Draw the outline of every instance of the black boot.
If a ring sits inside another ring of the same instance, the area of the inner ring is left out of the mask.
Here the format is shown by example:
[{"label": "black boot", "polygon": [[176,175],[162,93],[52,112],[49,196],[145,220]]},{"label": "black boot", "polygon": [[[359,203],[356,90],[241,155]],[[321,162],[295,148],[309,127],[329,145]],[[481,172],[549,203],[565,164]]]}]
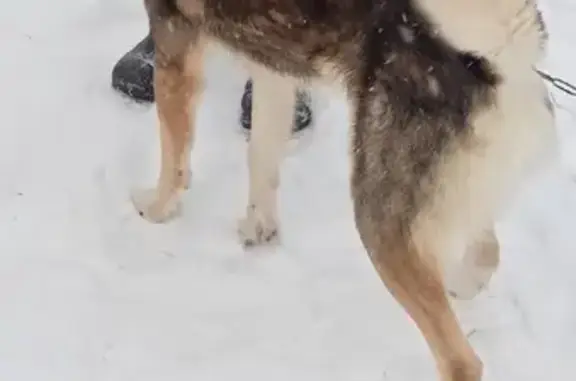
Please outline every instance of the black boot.
[{"label": "black boot", "polygon": [[[297,95],[297,99],[294,120],[293,132],[299,132],[309,127],[312,121],[312,114],[310,106],[311,101],[309,93],[302,90],[298,90]],[[240,121],[243,128],[248,131],[251,129],[252,92],[252,81],[248,80],[245,86],[241,102],[241,117]]]},{"label": "black boot", "polygon": [[128,52],[117,62],[112,71],[112,87],[118,91],[138,102],[154,102],[154,89],[153,85],[154,63],[154,44],[150,35],[148,35]]}]

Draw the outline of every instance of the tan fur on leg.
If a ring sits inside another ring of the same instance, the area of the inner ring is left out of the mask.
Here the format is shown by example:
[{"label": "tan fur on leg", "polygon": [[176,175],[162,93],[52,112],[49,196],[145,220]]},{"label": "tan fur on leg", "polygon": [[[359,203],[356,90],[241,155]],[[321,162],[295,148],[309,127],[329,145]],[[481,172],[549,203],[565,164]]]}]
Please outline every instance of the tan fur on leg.
[{"label": "tan fur on leg", "polygon": [[[397,245],[381,245],[370,250],[372,260],[381,278],[391,293],[404,308],[414,321],[424,336],[433,354],[442,380],[447,381],[479,381],[482,376],[482,364],[470,345],[460,327],[447,298],[441,277],[434,261],[435,256],[429,255],[422,255],[401,242]],[[426,263],[425,258],[430,259]]]},{"label": "tan fur on leg", "polygon": [[155,96],[157,103],[157,110],[160,124],[161,158],[161,168],[158,183],[155,191],[145,191],[137,193],[133,196],[133,201],[142,216],[149,221],[158,223],[166,221],[178,215],[180,193],[188,187],[190,179],[190,151],[194,140],[196,105],[202,89],[202,71],[203,49],[200,39],[196,39],[193,43],[184,45],[187,49],[179,54],[168,55],[158,51],[156,55],[155,88]]},{"label": "tan fur on leg", "polygon": [[252,76],[253,82],[252,125],[248,153],[250,185],[249,192],[249,201],[245,218],[239,223],[239,233],[241,241],[247,246],[264,243],[276,238],[278,233],[277,204],[277,191],[279,183],[279,169],[286,147],[286,143],[290,136],[294,118],[296,84],[293,79],[288,79],[264,69],[255,69]]}]

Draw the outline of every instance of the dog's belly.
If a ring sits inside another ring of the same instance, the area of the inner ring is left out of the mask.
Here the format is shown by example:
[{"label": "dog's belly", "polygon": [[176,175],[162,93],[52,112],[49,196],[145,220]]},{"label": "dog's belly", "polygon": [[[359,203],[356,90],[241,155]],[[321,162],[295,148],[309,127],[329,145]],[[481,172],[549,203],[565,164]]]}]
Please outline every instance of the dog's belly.
[{"label": "dog's belly", "polygon": [[[272,70],[291,76],[302,78],[318,77],[322,75],[322,67],[325,62],[343,61],[348,57],[358,54],[360,36],[366,23],[366,18],[373,14],[373,1],[358,2],[351,0],[244,0],[196,0],[197,4],[203,4],[201,12],[204,32],[227,48],[244,56]],[[192,14],[186,10],[195,0],[179,0],[179,8],[190,19]],[[343,23],[342,15],[347,15]]]},{"label": "dog's belly", "polygon": [[[302,28],[283,28],[276,26],[267,29],[263,28],[253,29],[249,28],[244,25],[236,25],[232,27],[227,22],[226,27],[222,27],[217,23],[212,23],[209,27],[208,32],[219,44],[223,44],[226,48],[274,71],[294,77],[309,79],[322,76],[322,67],[324,62],[343,63],[345,57],[358,48],[353,42],[353,37],[329,32],[319,33],[317,29],[309,30]],[[342,40],[349,41],[349,43],[343,43]],[[264,29],[264,33],[260,32]]]}]

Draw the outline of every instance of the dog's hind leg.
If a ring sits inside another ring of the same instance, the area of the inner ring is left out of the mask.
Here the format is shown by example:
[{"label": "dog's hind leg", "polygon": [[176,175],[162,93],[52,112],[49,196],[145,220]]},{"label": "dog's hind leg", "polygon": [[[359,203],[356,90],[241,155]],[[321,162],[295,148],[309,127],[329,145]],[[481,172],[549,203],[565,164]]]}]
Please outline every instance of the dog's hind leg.
[{"label": "dog's hind leg", "polygon": [[449,303],[440,272],[431,253],[418,253],[412,243],[402,240],[401,235],[385,234],[374,240],[362,240],[368,242],[367,249],[370,254],[372,261],[382,280],[390,292],[403,307],[413,320],[425,338],[435,358],[437,367],[443,381],[481,381],[483,365],[468,342]]},{"label": "dog's hind leg", "polygon": [[294,118],[294,109],[296,101],[296,84],[294,79],[285,77],[262,68],[257,68],[252,72],[253,84],[252,126],[248,151],[249,179],[249,198],[246,215],[239,223],[239,235],[244,246],[251,246],[265,243],[276,239],[278,234],[277,197],[280,173],[280,167],[284,154],[286,143],[290,136]]},{"label": "dog's hind leg", "polygon": [[[416,157],[420,160],[425,154],[432,159],[434,154],[429,144],[421,144],[423,156],[416,156],[411,151],[397,149],[413,140],[405,141],[406,124],[399,125],[393,113],[399,111],[393,108],[386,109],[390,114],[376,119],[373,115],[381,110],[379,102],[373,102],[372,109],[358,121],[353,132],[352,153],[353,157],[352,188],[356,226],[362,242],[381,279],[395,299],[400,303],[422,333],[435,359],[442,381],[481,381],[483,366],[467,339],[450,304],[444,282],[442,267],[444,254],[441,250],[452,237],[453,232],[443,224],[434,224],[434,234],[423,235],[416,229],[420,214],[427,209],[431,201],[427,192],[437,188],[421,188],[423,183],[428,184],[417,170],[422,168],[414,165]],[[420,138],[425,138],[420,129],[414,129]]]},{"label": "dog's hind leg", "polygon": [[164,222],[178,214],[180,193],[187,188],[190,177],[190,152],[194,137],[194,123],[196,107],[202,88],[203,71],[202,73],[203,50],[199,20],[195,25],[194,20],[187,20],[179,14],[172,14],[156,5],[162,2],[150,2],[154,5],[149,8],[152,34],[156,48],[154,85],[158,117],[160,124],[161,160],[160,174],[155,190],[137,192],[133,196],[133,201],[141,216],[152,222]]},{"label": "dog's hind leg", "polygon": [[448,285],[450,295],[459,299],[472,299],[487,286],[494,273],[497,269],[500,261],[500,252],[499,243],[493,228],[481,232],[483,233],[467,246],[463,259],[457,266],[449,280]]}]

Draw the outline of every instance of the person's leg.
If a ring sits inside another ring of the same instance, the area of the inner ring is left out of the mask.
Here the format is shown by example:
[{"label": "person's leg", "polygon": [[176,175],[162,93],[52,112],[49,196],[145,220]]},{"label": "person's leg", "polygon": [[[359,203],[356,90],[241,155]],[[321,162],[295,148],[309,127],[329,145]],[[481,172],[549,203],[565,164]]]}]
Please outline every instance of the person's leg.
[{"label": "person's leg", "polygon": [[[151,37],[149,33],[145,38],[136,45],[122,57],[115,65],[112,71],[112,86],[114,89],[136,101],[149,103],[154,102],[154,89],[153,85],[155,48]],[[300,89],[297,93],[297,99],[294,122],[293,131],[298,132],[303,130],[310,126],[312,119],[311,103],[310,94],[306,91]],[[247,131],[251,131],[252,87],[252,81],[248,80],[245,86],[243,95],[241,101],[241,107],[240,124]]]}]

